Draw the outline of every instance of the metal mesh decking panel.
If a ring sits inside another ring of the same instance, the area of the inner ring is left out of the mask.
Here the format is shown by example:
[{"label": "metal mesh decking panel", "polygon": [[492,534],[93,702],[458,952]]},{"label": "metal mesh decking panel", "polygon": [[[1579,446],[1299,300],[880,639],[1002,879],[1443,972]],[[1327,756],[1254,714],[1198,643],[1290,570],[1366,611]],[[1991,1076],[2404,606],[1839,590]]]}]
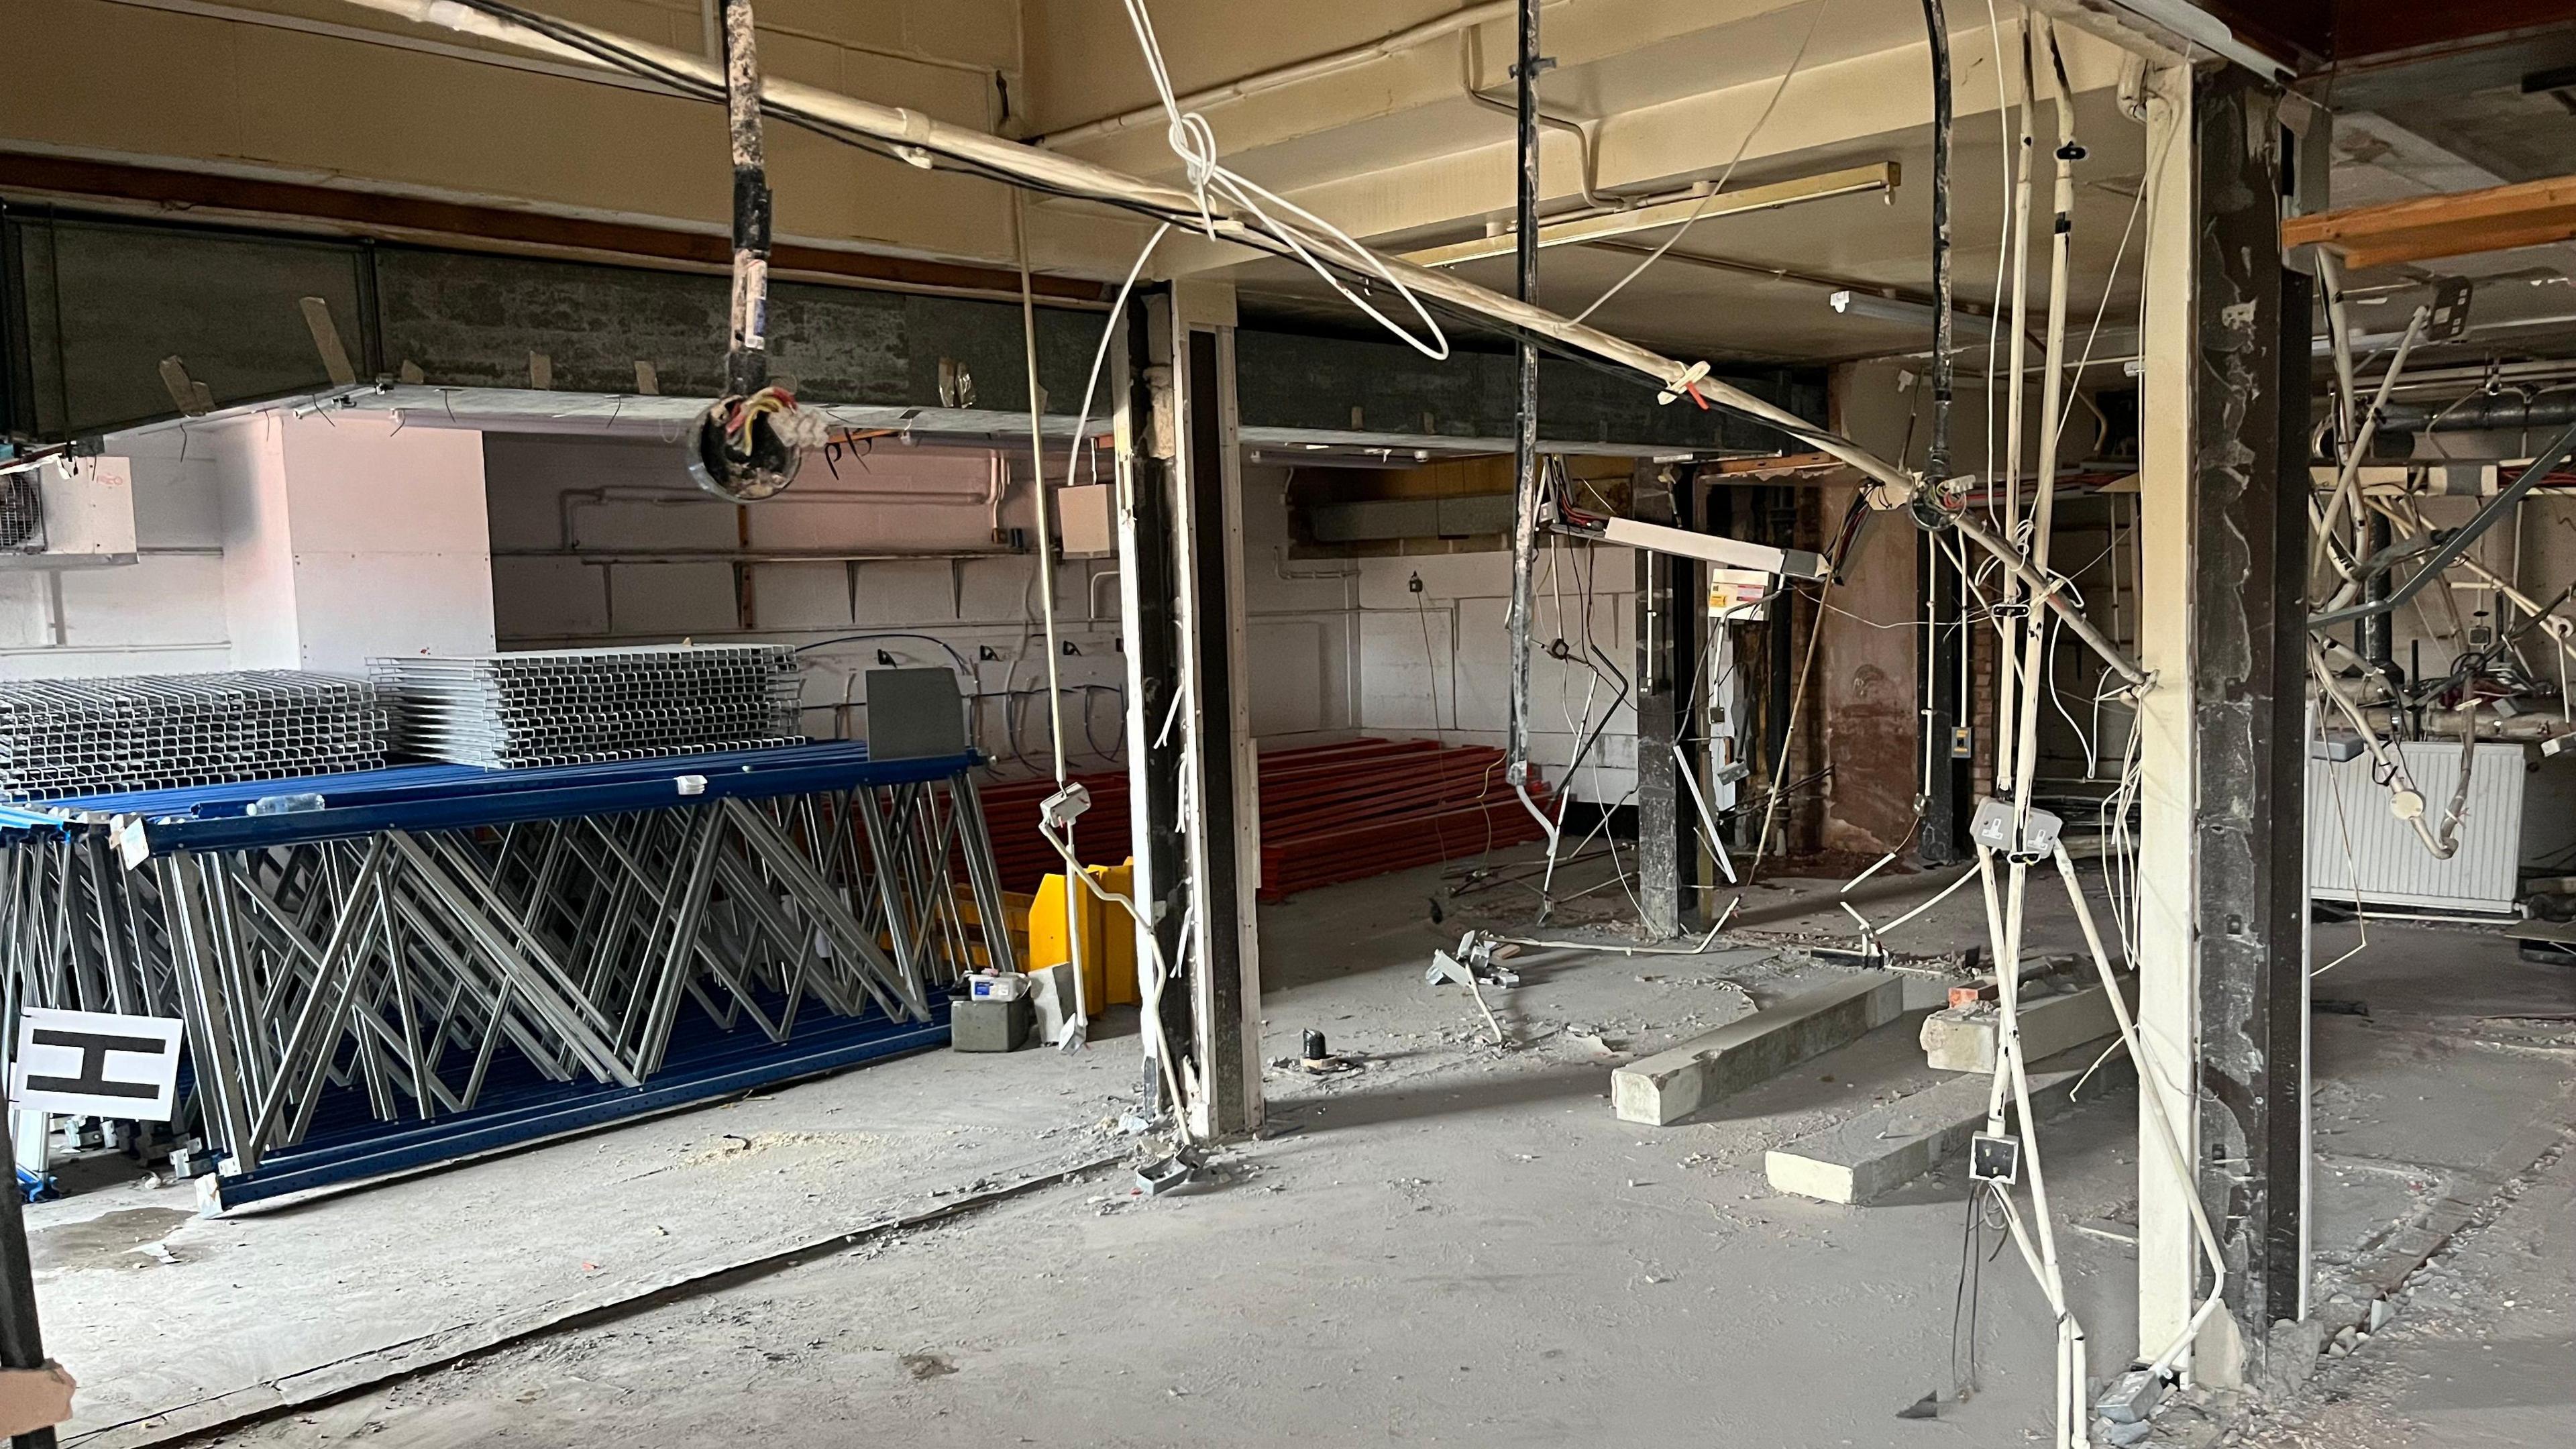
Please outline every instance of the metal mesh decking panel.
[{"label": "metal mesh decking panel", "polygon": [[782,645],[640,647],[377,659],[370,667],[395,710],[395,747],[406,754],[489,767],[548,766],[803,743],[797,724],[800,684],[793,652]]},{"label": "metal mesh decking panel", "polygon": [[0,683],[0,797],[25,800],[283,778],[378,768],[385,760],[388,718],[372,684],[292,671],[244,672]]}]

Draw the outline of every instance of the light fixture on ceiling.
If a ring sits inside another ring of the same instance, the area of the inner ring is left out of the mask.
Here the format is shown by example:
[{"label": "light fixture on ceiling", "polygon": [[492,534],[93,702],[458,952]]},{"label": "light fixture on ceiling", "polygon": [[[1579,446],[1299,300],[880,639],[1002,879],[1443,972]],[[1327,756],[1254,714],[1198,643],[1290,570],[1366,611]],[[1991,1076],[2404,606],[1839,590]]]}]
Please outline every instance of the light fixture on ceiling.
[{"label": "light fixture on ceiling", "polygon": [[[1543,248],[1599,242],[1698,220],[1763,211],[1838,196],[1892,193],[1901,182],[1901,170],[1896,162],[1888,161],[1708,195],[1687,195],[1607,213],[1540,225],[1537,244]],[[1515,249],[1514,230],[1508,228],[1468,241],[1404,253],[1400,259],[1425,267],[1444,267],[1468,261],[1510,254]]]},{"label": "light fixture on ceiling", "polygon": [[[1834,311],[1843,315],[1904,325],[1928,331],[1934,321],[1935,309],[1927,304],[1906,299],[1886,297],[1849,289],[1832,292],[1827,301]],[[1956,333],[1983,338],[1993,331],[1993,323],[1990,317],[1953,307],[1953,325]]]}]

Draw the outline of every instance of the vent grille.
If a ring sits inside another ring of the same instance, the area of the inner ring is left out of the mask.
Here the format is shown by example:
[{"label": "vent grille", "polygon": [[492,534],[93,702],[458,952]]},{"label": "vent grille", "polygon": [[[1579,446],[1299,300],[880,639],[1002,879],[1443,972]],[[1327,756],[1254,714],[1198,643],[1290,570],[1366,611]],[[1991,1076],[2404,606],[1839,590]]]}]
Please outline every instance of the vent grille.
[{"label": "vent grille", "polygon": [[39,552],[44,548],[43,499],[34,468],[21,468],[0,475],[0,550],[16,552]]}]

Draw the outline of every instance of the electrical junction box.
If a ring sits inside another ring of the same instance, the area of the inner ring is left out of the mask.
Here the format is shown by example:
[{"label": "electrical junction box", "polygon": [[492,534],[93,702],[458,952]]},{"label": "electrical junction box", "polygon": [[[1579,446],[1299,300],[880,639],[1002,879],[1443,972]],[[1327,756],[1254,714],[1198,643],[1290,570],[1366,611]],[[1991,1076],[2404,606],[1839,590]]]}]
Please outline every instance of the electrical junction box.
[{"label": "electrical junction box", "polygon": [[1060,550],[1065,558],[1107,557],[1116,554],[1117,545],[1112,486],[1104,483],[1056,489]]},{"label": "electrical junction box", "polygon": [[1767,619],[1770,598],[1776,586],[1774,576],[1755,570],[1718,566],[1710,568],[1708,595],[1709,618],[1714,622],[1732,624],[1761,622]]},{"label": "electrical junction box", "polygon": [[131,459],[120,457],[73,458],[57,455],[32,464],[10,467],[0,463],[0,568],[61,568],[129,564],[137,559]]},{"label": "electrical junction box", "polygon": [[1970,1180],[2008,1186],[2017,1180],[2021,1144],[2015,1136],[1979,1133],[1972,1138],[1968,1173]]},{"label": "electrical junction box", "polygon": [[[1972,817],[1969,834],[1976,843],[1996,851],[2012,853],[2016,850],[2017,813],[2011,803],[1989,797],[1980,800]],[[2020,852],[2044,856],[2054,850],[2062,827],[2060,819],[2050,812],[2034,807],[2027,812],[2026,832],[2019,840]]]}]

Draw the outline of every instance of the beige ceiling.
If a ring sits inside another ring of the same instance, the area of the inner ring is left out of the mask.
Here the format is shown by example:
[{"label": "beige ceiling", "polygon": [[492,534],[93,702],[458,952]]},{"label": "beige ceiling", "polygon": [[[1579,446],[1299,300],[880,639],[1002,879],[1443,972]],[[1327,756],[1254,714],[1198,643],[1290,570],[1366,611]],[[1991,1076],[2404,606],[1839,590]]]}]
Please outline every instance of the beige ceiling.
[{"label": "beige ceiling", "polygon": [[[1903,180],[1891,197],[1845,196],[1764,213],[1706,219],[1592,319],[1610,331],[1688,354],[1727,359],[1809,360],[1874,355],[1928,346],[1928,325],[1840,315],[1825,300],[1839,286],[1929,296],[1931,60],[1918,0],[1559,0],[1544,8],[1542,106],[1587,128],[1585,142],[1555,128],[1543,133],[1542,212],[1561,217],[1584,209],[1585,149],[1599,196],[1652,196],[1727,176],[1731,188],[1895,161]],[[1509,222],[1514,169],[1512,117],[1470,98],[1510,96],[1511,27],[1489,23],[1282,88],[1212,102],[1204,108],[1227,166],[1390,251],[1464,239]],[[2019,94],[2019,7],[1953,6],[1952,56],[1958,110],[1953,208],[1959,298],[1991,303],[2007,182],[1999,100]],[[2060,31],[2089,156],[2080,164],[2071,294],[2085,321],[2108,290],[2116,320],[2135,310],[2135,255],[2111,278],[2143,165],[2143,129],[2111,101],[2125,56],[2088,33]],[[1450,7],[1392,6],[1369,33],[1364,15],[1339,2],[1314,6],[1317,39],[1301,53],[1271,23],[1239,33],[1209,23],[1211,7],[1241,16],[1226,0],[1162,0],[1153,9],[1180,88],[1217,85],[1252,73],[1210,64],[1208,49],[1259,55],[1266,66],[1392,33]],[[1110,0],[1039,0],[1052,21],[1031,31],[1030,68],[1060,125],[1098,120],[1147,97],[1134,53],[1090,32],[1078,76],[1040,58],[1073,43],[1062,23],[1073,13],[1115,21]],[[1170,245],[1157,268],[1216,272],[1237,282],[1252,313],[1367,324],[1296,261],[1253,257],[1182,241]],[[1559,311],[1581,311],[1640,260],[1615,246],[1547,249],[1538,300]],[[1158,119],[1075,136],[1049,144],[1145,174],[1179,179]],[[1459,274],[1491,289],[1510,287],[1509,257],[1463,264]],[[1790,279],[1690,263],[1691,256],[1806,275]],[[2043,206],[2055,118],[2041,109]],[[2034,275],[2045,277],[2046,218],[2035,232]],[[1669,228],[1624,240],[1651,248],[1673,234]]]},{"label": "beige ceiling", "polygon": [[[1830,285],[1741,275],[1690,265],[1683,257],[1697,255],[1926,297],[1930,291],[1930,129],[1927,125],[1747,166],[1730,185],[1751,185],[1880,159],[1897,161],[1904,179],[1894,195],[1831,198],[1770,212],[1703,220],[1690,228],[1671,256],[1649,268],[1594,316],[1608,330],[1695,355],[1752,360],[1811,360],[1883,354],[1929,346],[1923,328],[1835,313],[1827,303]],[[2129,226],[2144,164],[2144,127],[2121,116],[2108,93],[2095,93],[2078,106],[2078,133],[2089,154],[2078,166],[2071,259],[2074,329],[2089,323],[2107,290],[2115,323],[2135,319],[2140,237]],[[1956,290],[1961,301],[1989,306],[1994,300],[2006,189],[2003,140],[1991,111],[1958,127],[1954,153],[1953,225]],[[1542,252],[1540,302],[1562,312],[1580,311],[1642,259],[1601,248],[1563,247]],[[1290,261],[1261,260],[1230,269],[1252,298],[1329,299],[1329,291]],[[1477,234],[1482,218],[1461,225],[1419,228],[1373,240],[1388,246],[1414,246]],[[1508,257],[1465,264],[1459,274],[1488,287],[1509,289],[1514,266]],[[2032,233],[2034,288],[2044,288],[2048,219],[2040,216]],[[1651,248],[1673,234],[1666,228],[1633,239]],[[2049,164],[2042,158],[2039,190],[2044,205]],[[2042,131],[2043,153],[2054,134]]]}]

